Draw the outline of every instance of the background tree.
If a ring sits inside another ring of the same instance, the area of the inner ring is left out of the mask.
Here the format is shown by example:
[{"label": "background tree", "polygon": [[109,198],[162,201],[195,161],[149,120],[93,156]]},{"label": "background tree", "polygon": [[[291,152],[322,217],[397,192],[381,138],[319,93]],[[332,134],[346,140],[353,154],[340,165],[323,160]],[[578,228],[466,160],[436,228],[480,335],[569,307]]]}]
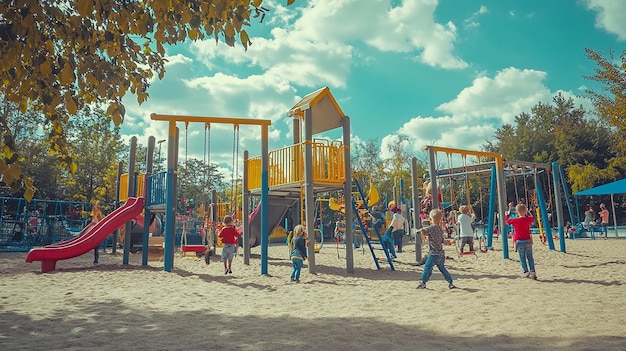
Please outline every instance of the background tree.
[{"label": "background tree", "polygon": [[78,167],[75,173],[66,175],[66,181],[67,197],[72,200],[90,202],[96,200],[106,202],[111,202],[115,199],[116,181],[118,164],[123,146],[119,132],[119,128],[113,123],[112,118],[105,115],[104,111],[86,108],[67,124],[68,138]]},{"label": "background tree", "polygon": [[1,144],[7,148],[0,148],[0,155],[5,156],[0,158],[0,171],[3,175],[2,179],[4,184],[10,187],[10,192],[15,193],[19,192],[20,196],[24,194],[22,188],[24,183],[29,190],[26,196],[31,196],[35,189],[33,185],[31,177],[22,176],[22,168],[25,158],[10,150],[20,149],[27,146],[31,146],[29,150],[25,150],[26,153],[34,151],[33,142],[38,139],[42,139],[44,135],[44,130],[40,127],[43,121],[43,117],[31,108],[24,111],[19,111],[18,105],[8,100],[3,93],[0,97],[0,131],[3,137]]},{"label": "background tree", "polygon": [[[108,106],[105,113],[118,125],[123,121],[125,110],[122,100],[127,93],[134,94],[140,104],[148,98],[149,83],[153,76],[164,78],[165,45],[172,45],[189,39],[198,40],[213,36],[217,42],[221,37],[228,46],[234,46],[237,38],[245,49],[251,42],[244,27],[249,26],[251,17],[265,15],[265,9],[260,7],[262,0],[222,0],[208,1],[196,0],[174,1],[151,0],[141,1],[119,0],[81,0],[47,1],[23,0],[0,2],[0,65],[1,93],[23,113],[32,107],[44,116],[49,127],[48,137],[53,152],[60,155],[61,165],[70,171],[75,171],[74,160],[64,132],[64,120],[91,104]],[[0,171],[7,183],[28,188],[25,195],[31,197],[34,189],[19,167],[19,157],[11,132],[4,132],[4,148],[0,149]]]},{"label": "background tree", "polygon": [[586,78],[604,84],[599,90],[587,89],[586,92],[590,98],[596,110],[596,114],[606,123],[615,129],[609,146],[612,153],[612,157],[608,159],[608,165],[604,173],[604,178],[615,179],[626,171],[626,50],[622,51],[618,61],[613,52],[609,52],[608,58],[596,51],[590,49],[586,49],[587,56],[596,62],[598,66],[595,70],[595,74]]},{"label": "background tree", "polygon": [[[179,211],[183,211],[188,214],[188,209],[193,209],[195,213],[202,204],[206,208],[211,199],[211,191],[215,189],[220,197],[226,199],[230,199],[231,190],[226,185],[223,174],[219,173],[217,168],[217,164],[208,165],[200,159],[190,158],[185,162],[179,164],[178,180],[179,184],[178,191],[178,199]],[[240,188],[237,194],[242,193]]]},{"label": "background tree", "polygon": [[[392,154],[389,158],[384,160],[384,168],[386,172],[389,183],[389,188],[387,193],[391,195],[393,194],[393,186],[396,185],[396,193],[404,199],[412,200],[411,179],[411,160],[414,156],[406,151],[406,148],[409,142],[408,136],[404,135],[397,135],[395,142],[388,144],[388,151]],[[418,159],[418,174],[423,174],[428,172],[427,164],[423,159]],[[403,189],[399,188],[401,178],[403,182]]]},{"label": "background tree", "polygon": [[363,177],[359,180],[364,192],[369,191],[369,186],[370,178],[380,194],[390,191],[391,187],[388,183],[384,168],[384,163],[380,156],[381,152],[379,140],[375,139],[371,139],[361,143],[357,143],[353,144],[350,152],[352,170],[357,174],[366,174],[370,176],[366,177]]},{"label": "background tree", "polygon": [[505,159],[510,159],[530,162],[549,163],[555,161],[565,168],[570,182],[574,191],[591,187],[599,179],[605,178],[607,173],[601,170],[606,168],[608,159],[612,157],[611,132],[610,128],[600,121],[593,118],[581,107],[576,107],[572,98],[566,98],[559,93],[553,99],[551,104],[540,102],[531,108],[531,114],[523,113],[515,117],[515,125],[506,124],[496,130],[493,140],[488,142],[484,147],[485,151],[501,153]]}]

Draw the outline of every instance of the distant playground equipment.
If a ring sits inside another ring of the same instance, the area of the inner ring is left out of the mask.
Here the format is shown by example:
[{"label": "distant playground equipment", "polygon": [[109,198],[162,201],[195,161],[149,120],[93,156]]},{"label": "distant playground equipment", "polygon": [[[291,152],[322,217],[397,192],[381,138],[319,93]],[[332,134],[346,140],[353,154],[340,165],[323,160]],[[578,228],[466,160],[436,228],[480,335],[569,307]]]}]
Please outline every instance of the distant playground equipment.
[{"label": "distant playground equipment", "polygon": [[[352,196],[358,208],[364,210],[361,212],[365,212],[365,208],[364,203],[367,203],[367,207],[370,207],[376,204],[380,199],[380,197],[377,189],[374,185],[369,174],[367,174],[369,181],[368,191],[367,196],[363,197],[361,195],[356,189],[353,189]],[[332,197],[328,199],[329,209],[336,211],[345,212],[345,200],[342,198],[336,198]],[[356,179],[356,175],[353,173],[353,179]]]},{"label": "distant playground equipment", "polygon": [[[337,199],[329,198],[329,208],[345,215],[336,222],[335,229],[335,237],[338,259],[340,256],[339,247],[339,243],[343,241],[346,247],[349,247],[349,243],[345,240],[348,229],[354,227],[354,239],[353,244],[354,248],[359,248],[362,244],[364,252],[367,245],[377,268],[380,270],[379,259],[376,255],[375,250],[382,250],[389,265],[391,270],[395,270],[395,266],[391,255],[386,246],[382,245],[382,237],[383,233],[379,230],[379,226],[371,225],[372,221],[369,208],[379,201],[379,195],[377,190],[369,177],[369,190],[366,196],[356,174],[352,173],[352,186],[350,196],[352,200],[351,206],[345,206],[345,197]],[[354,215],[353,221],[347,221],[345,214],[347,208],[351,208]],[[375,247],[374,244],[381,244],[380,247]]]},{"label": "distant playground equipment", "polygon": [[[522,170],[530,170],[534,176],[536,204],[541,214],[540,218],[547,218],[546,202],[543,193],[541,182],[536,180],[538,170],[543,170],[546,174],[552,171],[557,217],[561,251],[565,253],[565,243],[562,225],[563,219],[561,208],[559,186],[565,180],[558,175],[560,168],[555,161],[550,165],[520,161],[504,160],[500,154],[448,148],[433,146],[424,147],[429,153],[430,169],[429,167],[430,197],[433,207],[440,207],[441,196],[432,196],[433,193],[439,193],[439,181],[450,180],[449,189],[451,196],[451,207],[454,198],[455,185],[452,178],[460,176],[466,176],[470,173],[486,172],[489,168],[491,173],[488,220],[486,229],[487,237],[486,247],[491,249],[495,223],[495,212],[503,215],[507,209],[507,198],[505,172],[511,172],[517,169]],[[444,170],[437,169],[437,153],[444,153],[449,160],[452,155],[461,156],[461,166]],[[497,228],[501,228],[503,232],[502,239],[503,258],[509,259],[508,228],[504,221],[504,215],[497,216],[499,221]],[[470,167],[467,163],[467,156],[475,156],[478,162]],[[550,250],[555,250],[551,234],[546,236]],[[551,233],[551,228],[548,221],[543,221],[545,233]],[[479,163],[489,159],[494,159],[489,163]],[[465,196],[469,195],[469,186],[465,191]],[[513,179],[516,188],[518,183]],[[468,197],[467,203],[472,205]]]},{"label": "distant playground equipment", "polygon": [[42,272],[54,271],[57,261],[71,258],[79,256],[88,252],[100,245],[100,243],[121,225],[130,220],[141,212],[144,204],[143,198],[129,198],[125,204],[117,209],[94,225],[89,225],[78,235],[72,239],[58,243],[38,248],[34,248],[30,250],[26,258],[26,262],[41,261],[41,266]]},{"label": "distant playground equipment", "polygon": [[[91,220],[94,203],[71,201],[49,200],[34,199],[29,202],[22,198],[1,197],[0,202],[0,252],[25,252],[36,246],[43,246],[74,238]],[[100,203],[101,210],[109,212],[114,204]]]}]

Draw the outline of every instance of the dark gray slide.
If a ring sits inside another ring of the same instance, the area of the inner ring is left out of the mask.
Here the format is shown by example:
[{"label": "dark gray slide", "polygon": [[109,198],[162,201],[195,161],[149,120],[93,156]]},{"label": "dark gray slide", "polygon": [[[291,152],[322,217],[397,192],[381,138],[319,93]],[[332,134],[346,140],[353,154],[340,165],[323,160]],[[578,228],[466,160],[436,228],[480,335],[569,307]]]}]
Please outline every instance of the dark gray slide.
[{"label": "dark gray slide", "polygon": [[[296,200],[277,197],[269,197],[268,232],[266,234],[268,237],[271,233],[281,222],[289,208],[295,204]],[[260,202],[253,212],[249,215],[250,235],[250,246],[253,247],[261,244],[261,229]]]}]

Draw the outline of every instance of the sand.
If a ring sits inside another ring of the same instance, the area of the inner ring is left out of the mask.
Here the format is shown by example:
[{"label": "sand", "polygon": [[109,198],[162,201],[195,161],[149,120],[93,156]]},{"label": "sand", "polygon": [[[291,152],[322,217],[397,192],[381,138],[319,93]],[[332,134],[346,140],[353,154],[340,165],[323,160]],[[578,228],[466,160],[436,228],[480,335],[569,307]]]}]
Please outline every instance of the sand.
[{"label": "sand", "polygon": [[453,247],[446,247],[447,254],[455,258],[446,262],[458,288],[451,291],[436,268],[426,290],[415,290],[422,268],[414,266],[415,254],[411,244],[398,258],[395,272],[383,261],[377,271],[371,253],[358,249],[354,251],[355,274],[346,274],[344,249],[327,243],[316,256],[317,274],[310,274],[305,263],[300,283],[290,283],[291,266],[285,245],[269,247],[269,276],[260,276],[259,248],[252,248],[251,265],[245,266],[241,255],[234,260],[233,274],[225,275],[217,256],[208,267],[201,258],[176,256],[173,271],[168,274],[157,257],[148,267],[141,267],[141,254],[131,254],[130,265],[122,265],[122,255],[101,254],[100,263],[94,266],[92,254],[58,262],[56,272],[41,274],[39,262],[25,263],[25,253],[0,253],[0,349],[6,350],[401,350],[626,350],[626,239],[567,240],[568,253],[552,251],[540,243],[534,246],[539,281],[524,278],[515,252],[511,251],[511,259],[503,259],[501,249],[471,257],[457,257]]}]

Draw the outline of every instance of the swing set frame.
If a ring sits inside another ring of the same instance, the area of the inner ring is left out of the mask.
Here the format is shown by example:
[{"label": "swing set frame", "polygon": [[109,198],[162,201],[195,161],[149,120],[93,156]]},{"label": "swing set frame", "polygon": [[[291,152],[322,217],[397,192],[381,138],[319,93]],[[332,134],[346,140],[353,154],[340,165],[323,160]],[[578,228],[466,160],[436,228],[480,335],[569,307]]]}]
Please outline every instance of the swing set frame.
[{"label": "swing set frame", "polygon": [[[164,271],[171,272],[173,267],[175,246],[175,235],[176,205],[176,166],[178,162],[178,149],[179,135],[176,122],[193,123],[205,123],[244,125],[255,125],[261,127],[261,164],[262,168],[261,179],[262,184],[260,213],[261,219],[261,232],[268,232],[268,175],[267,171],[268,165],[268,151],[269,129],[272,120],[243,118],[216,117],[198,116],[170,115],[151,113],[151,120],[168,122],[167,178],[166,183],[167,192],[165,210],[166,216],[164,252]],[[262,236],[261,255],[261,274],[267,274],[268,260],[268,244],[266,236]],[[243,219],[244,231],[244,258],[249,256],[249,230],[247,220],[247,209],[244,201]]]}]

